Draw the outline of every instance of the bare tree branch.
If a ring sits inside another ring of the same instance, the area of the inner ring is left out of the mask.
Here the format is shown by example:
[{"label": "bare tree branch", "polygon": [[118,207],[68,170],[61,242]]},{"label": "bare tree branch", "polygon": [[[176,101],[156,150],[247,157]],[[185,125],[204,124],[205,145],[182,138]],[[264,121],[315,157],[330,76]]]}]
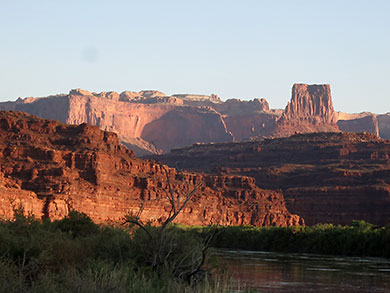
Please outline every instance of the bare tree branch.
[{"label": "bare tree branch", "polygon": [[144,202],[142,202],[140,206],[139,210],[136,216],[136,220],[138,221],[139,220],[142,213],[144,209]]},{"label": "bare tree branch", "polygon": [[[180,187],[173,188],[169,170],[165,165],[160,165],[166,176],[167,184],[167,191],[165,191],[170,205],[170,209],[167,218],[162,223],[160,227],[152,230],[152,228],[142,222],[141,216],[145,208],[145,200],[140,204],[138,213],[126,215],[124,224],[129,224],[136,225],[146,233],[149,239],[149,259],[153,270],[159,271],[167,265],[172,268],[174,276],[187,279],[188,281],[192,280],[193,276],[200,272],[205,262],[206,252],[210,245],[212,239],[216,232],[206,236],[203,240],[197,239],[199,246],[186,251],[182,251],[182,247],[178,247],[177,229],[166,229],[175,220],[202,185],[202,183],[191,185],[183,176],[185,186],[184,190],[180,192]],[[175,255],[179,252],[180,258]]]},{"label": "bare tree branch", "polygon": [[179,206],[174,214],[167,218],[167,220],[163,223],[162,228],[163,229],[165,229],[165,227],[176,219],[176,218],[186,205],[191,198],[192,198],[195,193],[199,188],[202,184],[200,182],[198,185],[193,188],[193,190],[185,195],[185,199],[183,203],[182,203],[180,207]]},{"label": "bare tree branch", "polygon": [[206,257],[206,253],[207,251],[210,247],[211,242],[215,236],[218,230],[216,229],[214,229],[213,233],[208,235],[205,240],[203,244],[202,253],[202,257],[198,264],[198,265],[188,276],[188,278],[190,278],[194,275],[199,272],[204,264]]},{"label": "bare tree branch", "polygon": [[168,171],[166,167],[162,165],[162,169],[164,170],[166,175],[168,187],[169,193],[168,199],[169,198],[171,203],[171,207],[173,210],[174,215],[176,212],[176,207],[174,197],[174,193],[172,189],[172,188]]},{"label": "bare tree branch", "polygon": [[145,231],[150,239],[153,239],[153,237],[149,230],[142,224],[137,220],[134,220],[127,218],[125,222],[121,225],[123,225],[127,223],[135,224],[136,225],[142,229],[144,231]]}]

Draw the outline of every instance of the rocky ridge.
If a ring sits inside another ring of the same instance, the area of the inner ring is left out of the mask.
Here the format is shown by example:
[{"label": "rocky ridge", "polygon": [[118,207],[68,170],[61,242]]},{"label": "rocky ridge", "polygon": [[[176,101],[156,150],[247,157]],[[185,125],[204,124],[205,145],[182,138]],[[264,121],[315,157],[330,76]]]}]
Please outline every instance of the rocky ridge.
[{"label": "rocky ridge", "polygon": [[[140,151],[139,155],[150,153],[159,153],[175,147],[185,146],[198,141],[205,142],[211,142],[216,141],[221,142],[234,140],[232,136],[227,130],[221,115],[211,108],[203,107],[182,106],[174,102],[168,102],[169,98],[161,97],[162,101],[157,93],[148,91],[142,92],[143,96],[134,96],[133,102],[110,99],[106,97],[117,97],[124,94],[110,93],[93,94],[79,89],[70,91],[69,95],[62,95],[32,100],[28,98],[13,104],[8,103],[0,105],[0,109],[9,110],[19,110],[48,119],[54,119],[64,123],[77,125],[83,123],[95,125],[104,130],[116,132],[123,143],[130,147]],[[148,99],[152,99],[155,103],[149,103]]]},{"label": "rocky ridge", "polygon": [[[161,223],[169,212],[169,203],[167,199],[167,180],[163,165],[152,161],[135,158],[134,153],[121,145],[116,134],[101,130],[97,127],[85,123],[78,125],[67,125],[51,120],[46,120],[20,112],[10,112],[0,111],[0,217],[11,217],[13,209],[22,204],[26,212],[41,218],[59,219],[65,216],[73,209],[86,213],[96,222],[110,222],[121,223],[125,214],[138,211],[141,203],[145,204],[141,219]],[[272,225],[281,226],[303,224],[303,219],[288,212],[281,192],[262,189],[256,186],[253,178],[246,176],[226,175],[222,176],[180,171],[166,167],[175,191],[183,193],[189,184],[189,189],[201,182],[201,187],[177,219],[179,223],[195,225],[217,224],[232,225],[250,224],[255,225]]]},{"label": "rocky ridge", "polygon": [[390,122],[386,115],[377,115],[373,114],[348,116],[349,115],[334,112],[329,85],[294,84],[292,91],[292,98],[284,110],[270,109],[268,100],[256,98],[250,101],[231,99],[224,101],[216,95],[200,95],[178,94],[169,96],[159,91],[149,90],[137,92],[125,91],[121,93],[111,92],[96,93],[78,89],[72,90],[67,94],[38,98],[26,98],[11,102],[0,103],[0,110],[19,110],[48,119],[53,119],[70,124],[90,123],[102,129],[115,132],[126,146],[137,151],[137,156],[166,152],[173,148],[183,147],[198,142],[203,143],[241,141],[269,137],[284,137],[292,134],[323,131],[364,131],[381,135],[386,138],[390,138]]},{"label": "rocky ridge", "polygon": [[255,178],[256,185],[261,188],[281,191],[286,199],[287,208],[293,213],[303,217],[308,225],[320,223],[351,224],[352,220],[365,220],[376,225],[387,225],[390,221],[390,141],[378,138],[375,134],[349,133],[313,133],[309,134],[299,134],[284,138],[267,139],[262,141],[216,144],[198,144],[186,148],[172,150],[169,154],[153,157],[164,163],[186,170],[197,171],[201,170],[212,174],[227,175],[249,176]]}]

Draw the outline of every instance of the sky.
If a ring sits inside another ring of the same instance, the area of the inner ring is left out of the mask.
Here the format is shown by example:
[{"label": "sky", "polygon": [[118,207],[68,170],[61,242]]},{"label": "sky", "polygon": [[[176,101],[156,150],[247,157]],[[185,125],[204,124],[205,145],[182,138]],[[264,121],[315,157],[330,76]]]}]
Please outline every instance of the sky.
[{"label": "sky", "polygon": [[217,94],[224,99],[230,98],[251,99],[258,97],[267,98],[271,108],[284,108],[291,97],[291,88],[294,83],[330,84],[335,110],[349,113],[367,111],[378,113],[390,112],[390,94],[388,89],[390,74],[390,1],[370,0],[363,1],[357,0],[278,0],[270,1],[230,0],[126,1],[59,1],[55,0],[45,1],[0,0],[0,101],[14,100],[19,97],[34,97],[65,93],[74,88],[81,88],[94,92],[155,89],[167,93]]}]

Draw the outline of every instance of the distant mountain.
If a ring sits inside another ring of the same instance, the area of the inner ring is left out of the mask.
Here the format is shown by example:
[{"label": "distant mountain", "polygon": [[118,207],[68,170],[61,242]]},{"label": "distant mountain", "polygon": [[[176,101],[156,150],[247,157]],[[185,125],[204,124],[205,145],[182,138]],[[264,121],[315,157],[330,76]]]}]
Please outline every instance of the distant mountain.
[{"label": "distant mountain", "polygon": [[390,138],[390,116],[369,113],[355,114],[347,114],[334,111],[329,85],[294,84],[292,91],[292,97],[285,110],[271,109],[265,99],[254,99],[250,101],[242,101],[238,99],[223,101],[216,95],[201,95],[177,94],[170,96],[158,91],[149,90],[138,92],[125,91],[121,93],[109,92],[93,93],[79,89],[72,90],[67,94],[63,94],[41,98],[30,98],[19,99],[13,102],[0,102],[0,110],[19,110],[48,119],[52,119],[69,124],[91,123],[105,130],[116,132],[123,144],[136,151],[137,156],[166,152],[173,148],[183,147],[195,143],[226,142],[260,139],[267,137],[282,137],[297,133],[325,131],[337,131],[370,132],[385,138]]}]

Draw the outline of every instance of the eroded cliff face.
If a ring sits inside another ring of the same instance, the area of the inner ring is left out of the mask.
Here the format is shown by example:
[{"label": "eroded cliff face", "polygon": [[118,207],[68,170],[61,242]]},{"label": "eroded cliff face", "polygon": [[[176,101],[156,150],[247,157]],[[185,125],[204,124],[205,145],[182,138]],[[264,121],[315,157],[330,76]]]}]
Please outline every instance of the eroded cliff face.
[{"label": "eroded cliff face", "polygon": [[330,85],[320,85],[294,84],[292,90],[292,95],[291,100],[287,105],[281,117],[276,121],[275,126],[268,131],[269,136],[276,137],[283,137],[291,135],[295,133],[322,132],[326,132],[339,131],[336,122],[337,122],[333,106],[330,89]]},{"label": "eroded cliff face", "polygon": [[377,117],[375,114],[370,114],[360,118],[341,120],[337,120],[337,124],[339,128],[342,132],[366,132],[374,134],[379,137],[379,129]]},{"label": "eroded cliff face", "polygon": [[120,141],[128,147],[136,151],[137,156],[166,152],[173,148],[177,148],[196,143],[243,141],[257,138],[278,137],[284,137],[296,133],[301,133],[327,131],[338,131],[371,132],[386,137],[390,123],[386,122],[386,116],[367,113],[357,114],[335,113],[333,107],[329,85],[318,85],[294,84],[292,91],[292,97],[284,111],[270,109],[268,102],[262,98],[256,98],[250,101],[244,101],[237,99],[231,99],[224,101],[216,95],[202,95],[180,94],[169,96],[159,91],[150,90],[137,92],[125,91],[121,93],[111,92],[92,93],[88,91],[79,89],[72,90],[66,95],[58,95],[45,98],[26,98],[11,102],[0,103],[0,110],[19,110],[45,118],[52,119],[71,124],[89,123],[118,134]]},{"label": "eroded cliff face", "polygon": [[382,137],[386,139],[390,139],[390,113],[386,113],[388,114],[378,115],[378,117],[377,117],[379,128],[379,133],[380,137]]},{"label": "eroded cliff face", "polygon": [[[20,112],[7,112],[1,111],[0,119],[0,217],[12,217],[12,210],[22,204],[26,212],[32,212],[36,217],[55,219],[64,217],[73,209],[86,213],[96,222],[113,222],[120,223],[128,212],[137,212],[141,204],[144,203],[143,220],[149,220],[157,224],[163,221],[169,212],[170,205],[167,199],[167,179],[162,165],[152,161],[135,158],[133,153],[121,145],[116,134],[100,130],[98,127],[87,124],[67,125],[51,120],[46,120]],[[201,187],[177,219],[179,223],[195,225],[217,224],[232,225],[250,224],[255,225],[274,225],[281,226],[303,224],[303,219],[288,212],[281,192],[262,189],[256,186],[253,178],[246,176],[224,175],[206,175],[198,173],[182,172],[167,167],[170,180],[175,191],[182,193],[186,191],[188,183],[190,189],[201,182]]]},{"label": "eroded cliff face", "polygon": [[[98,126],[99,128],[117,133],[122,141],[131,145],[134,138],[139,138],[152,144],[158,150],[167,151],[174,147],[180,147],[191,144],[195,142],[219,142],[232,141],[232,137],[227,131],[226,126],[220,114],[210,108],[191,107],[177,106],[177,104],[165,103],[143,104],[145,103],[108,102],[101,98],[83,95],[70,95],[69,98],[70,107],[69,114],[65,122],[69,124],[74,124],[87,123]],[[148,149],[153,153],[153,148]]]},{"label": "eroded cliff face", "polygon": [[173,148],[181,147],[195,143],[224,142],[246,140],[255,135],[259,135],[275,123],[278,115],[269,110],[269,103],[264,99],[255,99],[251,101],[242,101],[238,99],[231,99],[224,102],[216,95],[190,95],[186,94],[169,96],[159,91],[148,91],[134,92],[126,91],[121,93],[111,92],[92,93],[81,89],[75,89],[70,91],[68,95],[51,96],[46,98],[31,98],[19,99],[15,102],[0,103],[0,110],[19,110],[45,118],[58,120],[64,123],[73,124],[87,123],[95,125],[102,129],[117,133],[122,143],[128,147],[136,151],[138,156],[146,155],[152,153],[157,154],[168,151]]},{"label": "eroded cliff face", "polygon": [[316,125],[317,124],[331,125],[336,123],[335,115],[331,97],[330,84],[321,85],[293,84],[292,92],[292,96],[291,100],[286,107],[285,113],[283,114],[283,118],[287,120],[301,120],[310,122]]},{"label": "eroded cliff face", "polygon": [[286,199],[287,206],[290,211],[304,218],[307,225],[320,223],[351,224],[352,220],[363,219],[374,224],[385,225],[390,222],[390,141],[378,138],[375,134],[335,133],[313,133],[293,135],[287,138],[267,139],[263,141],[235,143],[196,145],[186,148],[174,150],[167,154],[155,158],[165,163],[182,169],[195,171],[200,170],[216,174],[248,176],[255,178],[257,187],[275,190],[281,190]]},{"label": "eroded cliff face", "polygon": [[43,98],[28,98],[11,103],[0,103],[0,109],[7,110],[19,110],[45,118],[57,120],[64,123],[73,124],[87,123],[98,126],[99,128],[117,133],[121,141],[129,147],[138,151],[137,155],[167,151],[174,147],[180,147],[197,142],[221,142],[232,141],[233,137],[226,128],[222,115],[209,107],[197,107],[184,104],[183,99],[178,97],[169,97],[159,91],[124,92],[120,94],[113,92],[91,93],[82,89],[71,90],[68,95],[62,95]]}]

